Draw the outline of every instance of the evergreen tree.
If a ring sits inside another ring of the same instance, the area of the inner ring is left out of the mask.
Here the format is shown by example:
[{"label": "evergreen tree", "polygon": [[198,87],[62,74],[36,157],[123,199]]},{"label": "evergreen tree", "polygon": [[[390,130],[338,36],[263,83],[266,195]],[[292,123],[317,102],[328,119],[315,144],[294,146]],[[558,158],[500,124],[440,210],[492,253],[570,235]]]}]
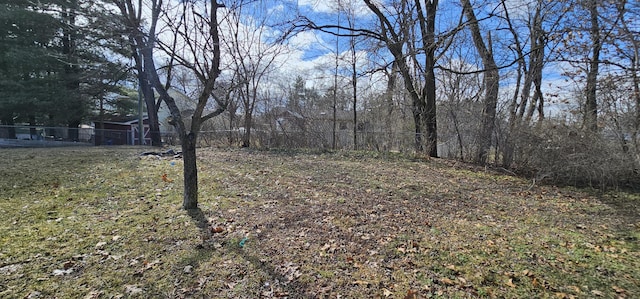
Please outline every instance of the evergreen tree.
[{"label": "evergreen tree", "polygon": [[[28,122],[33,125],[44,124],[52,126],[65,125],[70,128],[69,139],[78,140],[77,131],[78,125],[90,115],[91,107],[94,99],[103,97],[109,92],[117,91],[116,83],[126,78],[127,72],[125,67],[113,59],[120,50],[121,39],[117,25],[105,18],[105,8],[98,2],[89,0],[45,1],[32,2],[16,0],[10,0],[0,5],[0,121],[5,125],[12,125],[18,122]],[[2,137],[15,138],[15,132],[5,129]]]},{"label": "evergreen tree", "polygon": [[[12,0],[0,5],[0,120],[3,125],[12,125],[16,122],[32,121],[34,117],[47,111],[47,105],[40,104],[50,102],[57,92],[56,87],[59,80],[56,70],[60,67],[60,63],[55,59],[55,50],[51,48],[60,23],[51,15],[43,13],[27,1]],[[15,138],[15,131],[7,130],[3,137]]]}]

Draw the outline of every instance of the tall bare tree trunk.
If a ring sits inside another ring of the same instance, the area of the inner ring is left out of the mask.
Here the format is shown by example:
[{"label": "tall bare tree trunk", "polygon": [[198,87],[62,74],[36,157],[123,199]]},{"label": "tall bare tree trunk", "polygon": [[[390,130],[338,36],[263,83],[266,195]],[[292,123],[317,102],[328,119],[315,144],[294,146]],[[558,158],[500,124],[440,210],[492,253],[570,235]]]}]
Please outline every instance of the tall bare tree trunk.
[{"label": "tall bare tree trunk", "polygon": [[249,110],[245,110],[244,121],[244,129],[243,136],[242,147],[246,148],[250,147],[251,143],[250,140],[251,130],[253,123],[252,118],[253,112]]},{"label": "tall bare tree trunk", "polygon": [[636,110],[635,108],[634,129],[631,138],[637,153],[640,153],[640,146],[638,143],[638,135],[640,132],[640,78],[637,73],[640,68],[640,46],[637,41],[633,41],[634,47],[633,69],[632,73],[634,94],[635,102]]},{"label": "tall bare tree trunk", "polygon": [[[426,129],[426,150],[431,157],[437,157],[437,133],[435,79],[434,71],[435,67],[435,23],[438,0],[423,1],[418,0],[414,2],[422,37],[422,44],[421,49],[425,51],[424,78],[416,78],[412,74],[412,70],[407,61],[408,56],[417,63],[417,53],[403,53],[403,46],[410,42],[420,42],[410,40],[408,34],[409,28],[405,25],[414,23],[407,19],[401,22],[404,27],[397,29],[373,1],[363,0],[370,10],[376,15],[380,23],[382,33],[379,38],[385,45],[394,58],[395,63],[404,82],[405,88],[412,100],[412,110],[415,127],[415,145],[416,151],[425,151],[423,133]],[[410,14],[406,14],[405,18],[410,18]],[[425,85],[420,88],[421,82]]]},{"label": "tall bare tree trunk", "polygon": [[427,148],[426,150],[430,157],[438,157],[437,144],[437,134],[436,89],[435,74],[434,70],[435,66],[435,60],[432,54],[431,58],[427,58],[427,65],[425,77],[426,81],[425,82],[425,121],[427,137]]},{"label": "tall bare tree trunk", "polygon": [[353,96],[352,94],[353,116],[353,142],[354,150],[358,150],[357,133],[358,135],[357,106],[357,87],[356,58],[355,41],[355,37],[352,37],[351,43],[352,57],[352,65],[351,63],[352,71],[352,88]]},{"label": "tall bare tree trunk", "polygon": [[[438,0],[427,1],[423,2],[426,8],[422,9],[422,3],[418,0],[415,3],[422,36],[423,36],[422,45],[425,51],[425,79],[424,88],[422,92],[424,99],[424,119],[426,127],[427,139],[427,151],[430,157],[438,157],[437,144],[437,133],[436,88],[435,65],[436,65],[435,52],[436,47],[435,34],[435,25]],[[426,18],[424,13],[426,11]]]},{"label": "tall bare tree trunk", "polygon": [[153,91],[153,88],[147,79],[147,75],[143,67],[143,63],[138,54],[134,52],[134,59],[136,62],[136,67],[138,74],[138,83],[140,86],[140,90],[146,106],[149,126],[149,132],[152,146],[162,146],[160,131],[158,114],[157,114],[161,101],[156,102],[155,95]]},{"label": "tall bare tree trunk", "polygon": [[530,29],[531,38],[530,38],[532,50],[531,48],[529,63],[529,70],[526,76],[526,84],[523,90],[523,111],[524,109],[524,96],[528,97],[533,83],[534,87],[534,94],[527,110],[526,119],[528,123],[531,119],[537,108],[539,119],[540,120],[544,119],[544,113],[543,109],[544,105],[544,98],[541,90],[542,80],[542,72],[544,65],[546,37],[542,27],[539,8],[537,9],[534,21],[533,28]]},{"label": "tall bare tree trunk", "polygon": [[151,92],[147,91],[149,93],[143,95],[147,109],[147,113],[149,126],[149,133],[151,141],[151,145],[158,147],[162,146],[162,142],[161,138],[159,122],[158,111],[160,106],[160,102],[156,102],[155,96],[152,91]]},{"label": "tall bare tree trunk", "polygon": [[495,125],[495,120],[496,110],[499,88],[499,72],[497,66],[493,57],[491,35],[489,34],[487,38],[487,45],[484,41],[479,26],[478,21],[473,10],[470,0],[461,0],[463,7],[464,13],[469,22],[469,26],[471,31],[474,44],[482,60],[485,71],[483,80],[485,88],[484,105],[480,130],[479,135],[479,148],[475,159],[477,163],[487,164],[488,156],[492,141],[492,136]]},{"label": "tall bare tree trunk", "polygon": [[598,0],[589,0],[588,4],[588,8],[590,15],[590,32],[592,44],[591,57],[587,74],[586,89],[585,114],[584,119],[586,128],[594,132],[598,130],[597,121],[597,115],[598,111],[597,104],[597,77],[599,72],[600,54],[602,47],[602,42],[600,32],[598,8]]},{"label": "tall bare tree trunk", "polygon": [[127,26],[129,31],[129,44],[134,61],[138,79],[139,89],[142,93],[147,111],[150,133],[151,142],[153,146],[162,146],[159,123],[159,119],[157,113],[160,107],[161,101],[156,101],[153,90],[153,86],[149,79],[150,74],[148,74],[149,70],[145,66],[143,51],[148,46],[145,40],[145,34],[141,31],[142,15],[142,7],[136,7],[131,0],[114,1],[121,11],[127,22]]}]

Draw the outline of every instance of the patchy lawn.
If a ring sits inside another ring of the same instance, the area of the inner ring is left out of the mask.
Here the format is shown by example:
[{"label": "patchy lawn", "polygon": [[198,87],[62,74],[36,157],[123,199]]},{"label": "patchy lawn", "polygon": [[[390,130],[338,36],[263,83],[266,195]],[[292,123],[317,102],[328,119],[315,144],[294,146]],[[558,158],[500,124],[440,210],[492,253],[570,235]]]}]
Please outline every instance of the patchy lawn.
[{"label": "patchy lawn", "polygon": [[104,148],[13,149],[0,152],[0,298],[112,298],[129,297],[152,298],[465,298],[482,297],[515,298],[631,298],[640,296],[640,271],[638,195],[612,194],[600,198],[576,190],[546,186],[531,186],[530,181],[485,171],[443,160],[416,160],[403,156],[360,152],[324,154],[200,149],[200,211],[189,213],[181,210],[181,159],[140,157],[142,148]]}]

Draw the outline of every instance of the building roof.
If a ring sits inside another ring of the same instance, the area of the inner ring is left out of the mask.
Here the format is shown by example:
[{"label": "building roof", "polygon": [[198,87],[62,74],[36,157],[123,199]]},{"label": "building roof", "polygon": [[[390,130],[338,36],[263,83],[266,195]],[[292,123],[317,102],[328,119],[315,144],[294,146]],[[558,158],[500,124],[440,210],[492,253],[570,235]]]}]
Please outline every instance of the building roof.
[{"label": "building roof", "polygon": [[[137,116],[116,116],[108,117],[101,121],[99,120],[95,120],[94,123],[116,124],[123,125],[130,125],[137,124],[139,120],[139,116],[135,115]],[[144,114],[143,119],[143,121],[148,120],[148,116]]]}]

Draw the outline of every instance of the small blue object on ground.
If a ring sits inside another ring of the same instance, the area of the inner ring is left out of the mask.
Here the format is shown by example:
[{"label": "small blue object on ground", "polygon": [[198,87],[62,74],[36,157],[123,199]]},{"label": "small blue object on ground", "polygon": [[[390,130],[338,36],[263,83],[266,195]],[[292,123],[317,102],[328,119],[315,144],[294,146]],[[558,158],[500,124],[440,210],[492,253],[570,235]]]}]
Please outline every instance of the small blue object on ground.
[{"label": "small blue object on ground", "polygon": [[239,242],[239,245],[241,248],[244,247],[245,244],[248,239],[249,238],[245,237]]}]

